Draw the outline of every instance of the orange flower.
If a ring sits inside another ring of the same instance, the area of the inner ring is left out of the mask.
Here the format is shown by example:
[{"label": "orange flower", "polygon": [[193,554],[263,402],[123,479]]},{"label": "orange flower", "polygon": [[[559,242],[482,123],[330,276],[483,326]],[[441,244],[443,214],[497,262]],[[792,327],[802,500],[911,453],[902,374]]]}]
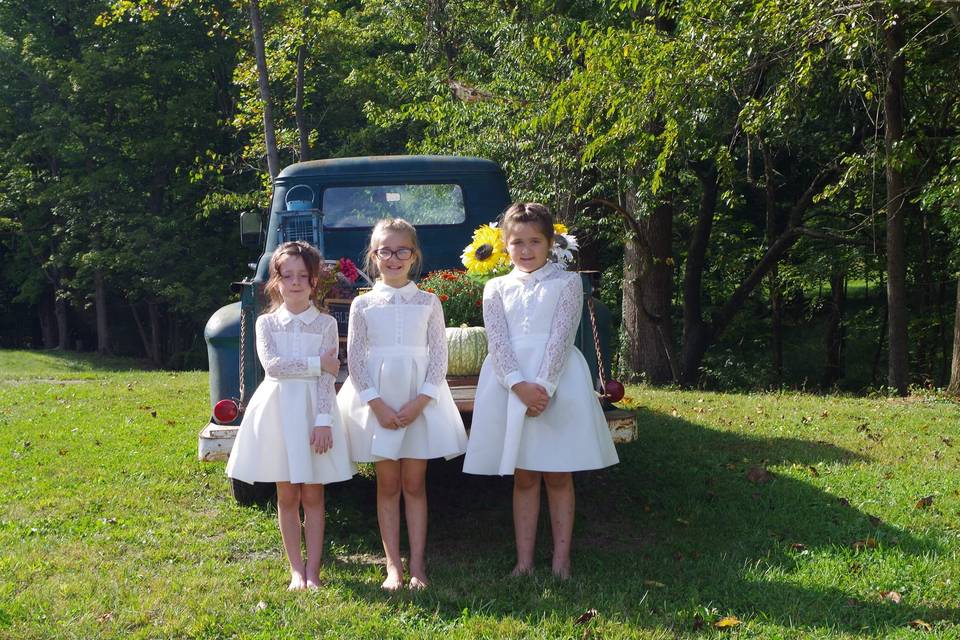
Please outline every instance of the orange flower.
[{"label": "orange flower", "polygon": [[441,302],[446,302],[448,299],[449,301],[449,296],[445,294],[441,294],[440,293],[439,298]]}]

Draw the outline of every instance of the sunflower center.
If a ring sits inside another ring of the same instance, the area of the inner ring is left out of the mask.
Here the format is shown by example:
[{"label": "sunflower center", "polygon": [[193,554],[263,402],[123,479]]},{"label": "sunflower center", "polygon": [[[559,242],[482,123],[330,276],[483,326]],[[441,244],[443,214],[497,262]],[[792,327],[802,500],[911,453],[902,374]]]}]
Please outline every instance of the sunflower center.
[{"label": "sunflower center", "polygon": [[493,247],[490,243],[485,243],[476,248],[475,255],[477,260],[483,261],[489,259],[493,254]]}]

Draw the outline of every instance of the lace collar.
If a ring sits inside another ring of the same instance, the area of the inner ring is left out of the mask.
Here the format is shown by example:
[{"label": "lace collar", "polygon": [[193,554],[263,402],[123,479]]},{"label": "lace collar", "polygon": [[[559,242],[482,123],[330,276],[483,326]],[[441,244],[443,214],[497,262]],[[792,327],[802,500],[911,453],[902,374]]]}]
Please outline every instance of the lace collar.
[{"label": "lace collar", "polygon": [[416,284],[412,280],[402,287],[396,288],[385,284],[382,280],[378,280],[373,287],[373,291],[385,296],[388,300],[392,300],[394,297],[399,296],[403,302],[408,302],[417,294],[419,290]]},{"label": "lace collar", "polygon": [[525,272],[515,267],[508,275],[522,282],[533,280],[540,282],[554,274],[559,269],[555,263],[548,261],[545,265],[532,272]]},{"label": "lace collar", "polygon": [[306,310],[298,314],[294,314],[287,309],[285,305],[281,305],[275,313],[282,324],[287,325],[296,319],[305,325],[311,324],[321,313],[312,303]]}]

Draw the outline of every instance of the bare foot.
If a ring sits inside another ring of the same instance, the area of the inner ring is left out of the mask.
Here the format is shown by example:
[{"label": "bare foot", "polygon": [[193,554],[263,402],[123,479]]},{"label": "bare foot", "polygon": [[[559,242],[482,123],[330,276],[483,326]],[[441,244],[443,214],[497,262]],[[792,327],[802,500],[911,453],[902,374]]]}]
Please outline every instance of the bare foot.
[{"label": "bare foot", "polygon": [[386,578],[381,585],[381,588],[386,591],[396,591],[403,587],[403,581],[402,574],[397,571],[388,569]]},{"label": "bare foot", "polygon": [[569,561],[567,562],[554,562],[552,567],[553,575],[560,580],[568,580],[571,576]]},{"label": "bare foot", "polygon": [[513,569],[510,574],[511,577],[517,577],[528,576],[533,574],[533,565],[525,565],[517,564]]},{"label": "bare foot", "polygon": [[320,585],[322,584],[320,579],[319,574],[315,575],[307,576],[306,583],[306,588],[311,591],[319,589]]},{"label": "bare foot", "polygon": [[300,573],[293,571],[291,573],[291,580],[288,586],[288,591],[298,591],[305,590],[307,586],[304,576]]},{"label": "bare foot", "polygon": [[419,591],[425,589],[429,586],[428,580],[423,576],[411,575],[410,581],[408,586],[411,591]]}]

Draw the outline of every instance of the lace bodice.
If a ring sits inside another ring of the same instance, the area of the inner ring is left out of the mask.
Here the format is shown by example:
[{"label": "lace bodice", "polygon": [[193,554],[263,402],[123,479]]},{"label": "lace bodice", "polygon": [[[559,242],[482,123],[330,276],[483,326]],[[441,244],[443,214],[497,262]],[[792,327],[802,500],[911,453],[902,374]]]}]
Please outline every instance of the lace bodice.
[{"label": "lace bodice", "polygon": [[315,424],[320,427],[332,424],[331,411],[335,398],[334,376],[321,370],[321,353],[338,348],[338,333],[336,319],[312,307],[299,314],[293,314],[282,306],[275,311],[258,317],[256,324],[256,334],[257,352],[262,366],[267,376],[281,380],[285,378],[317,378],[317,414]]},{"label": "lace bodice", "polygon": [[369,367],[369,354],[376,349],[408,348],[412,351],[426,349],[428,360],[425,380],[419,392],[436,399],[439,385],[445,380],[447,364],[447,351],[444,316],[440,302],[436,295],[420,290],[411,282],[401,288],[394,288],[378,281],[373,290],[353,300],[350,311],[348,330],[348,363],[350,375],[361,399],[367,402],[381,395],[374,384]]},{"label": "lace bodice", "polygon": [[523,337],[542,337],[545,341],[544,354],[534,380],[528,380],[541,385],[552,396],[569,352],[573,347],[582,312],[583,296],[582,284],[579,274],[562,270],[551,262],[534,272],[526,273],[515,269],[507,275],[492,279],[485,286],[483,298],[483,311],[490,352],[499,381],[508,388],[525,379],[510,341]]}]

